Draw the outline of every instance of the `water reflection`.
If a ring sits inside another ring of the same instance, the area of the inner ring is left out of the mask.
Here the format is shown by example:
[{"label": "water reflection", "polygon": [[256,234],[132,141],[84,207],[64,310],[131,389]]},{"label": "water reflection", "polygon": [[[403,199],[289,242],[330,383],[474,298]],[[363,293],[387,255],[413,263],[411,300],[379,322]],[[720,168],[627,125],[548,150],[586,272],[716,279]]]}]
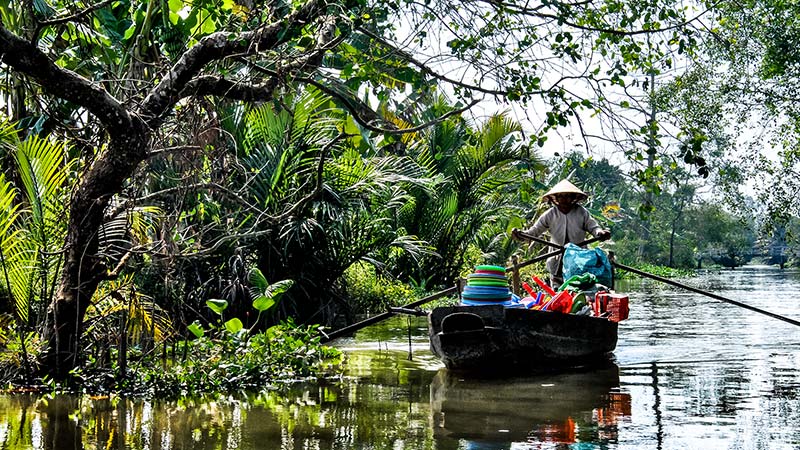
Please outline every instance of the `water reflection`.
[{"label": "water reflection", "polygon": [[[339,343],[349,357],[349,373],[341,380],[293,386],[284,391],[233,398],[196,399],[168,402],[82,397],[35,398],[28,396],[0,396],[0,449],[106,449],[151,450],[190,448],[194,450],[259,449],[323,450],[378,449],[444,450],[507,449],[791,449],[800,448],[800,331],[791,325],[659,285],[645,283],[627,288],[631,295],[631,319],[622,323],[613,366],[578,372],[499,379],[478,379],[453,376],[429,353],[425,320],[398,318]],[[734,271],[710,272],[689,282],[696,287],[714,286],[717,294],[800,320],[800,272],[754,267]]]},{"label": "water reflection", "polygon": [[548,444],[573,444],[579,442],[617,442],[618,423],[631,415],[631,399],[629,393],[621,392],[618,366],[611,364],[606,367],[565,373],[498,379],[475,379],[463,378],[444,369],[440,370],[431,385],[431,404],[434,434],[439,439],[444,438],[461,440],[468,449],[511,448],[514,442]]}]

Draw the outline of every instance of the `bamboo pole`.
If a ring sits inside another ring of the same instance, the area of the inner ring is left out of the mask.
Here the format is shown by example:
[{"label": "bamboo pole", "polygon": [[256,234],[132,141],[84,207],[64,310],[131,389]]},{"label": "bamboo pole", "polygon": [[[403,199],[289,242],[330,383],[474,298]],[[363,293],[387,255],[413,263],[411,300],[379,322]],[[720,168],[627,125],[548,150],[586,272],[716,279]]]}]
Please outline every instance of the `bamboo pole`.
[{"label": "bamboo pole", "polygon": [[[393,311],[388,311],[376,315],[364,320],[324,335],[320,340],[321,343],[326,343],[334,339],[351,334],[356,331],[367,326],[377,323],[395,315]],[[402,306],[403,309],[412,309],[434,300],[453,294],[458,292],[458,287],[456,286],[438,292],[406,305]]]},{"label": "bamboo pole", "polygon": [[512,292],[517,295],[521,294],[520,293],[520,286],[519,263],[519,259],[515,254],[512,258],[512,268],[511,266],[512,274]]},{"label": "bamboo pole", "polygon": [[[611,260],[612,268],[617,268],[667,284],[694,292],[730,304],[789,323],[793,325],[800,326],[800,321],[789,318],[734,300],[723,297],[719,295],[690,286],[628,266],[618,263],[612,258]],[[524,238],[543,243],[553,247],[559,247],[558,245],[535,237],[524,233],[520,233]],[[582,246],[599,239],[595,238],[576,245]],[[560,247],[562,252],[565,247]]]}]

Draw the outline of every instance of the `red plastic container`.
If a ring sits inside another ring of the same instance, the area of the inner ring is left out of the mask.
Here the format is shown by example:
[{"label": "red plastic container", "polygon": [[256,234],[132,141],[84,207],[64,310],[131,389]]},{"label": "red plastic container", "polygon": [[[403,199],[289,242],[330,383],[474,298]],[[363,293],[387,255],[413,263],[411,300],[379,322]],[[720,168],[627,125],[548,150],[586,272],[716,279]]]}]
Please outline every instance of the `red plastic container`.
[{"label": "red plastic container", "polygon": [[573,303],[573,299],[571,294],[567,291],[562,291],[557,293],[555,297],[542,308],[546,310],[551,311],[565,313],[569,313],[572,307]]},{"label": "red plastic container", "polygon": [[593,308],[597,316],[607,311],[611,313],[609,317],[610,321],[619,322],[625,320],[629,317],[629,298],[627,295],[616,293],[602,292],[598,292],[593,303]]}]

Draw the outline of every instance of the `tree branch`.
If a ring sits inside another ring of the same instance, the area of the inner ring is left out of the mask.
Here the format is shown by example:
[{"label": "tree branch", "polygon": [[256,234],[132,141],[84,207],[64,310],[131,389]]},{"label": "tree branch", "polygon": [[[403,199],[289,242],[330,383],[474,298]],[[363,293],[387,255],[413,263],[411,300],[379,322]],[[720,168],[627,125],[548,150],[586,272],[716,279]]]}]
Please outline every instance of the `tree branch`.
[{"label": "tree branch", "polygon": [[[519,6],[513,3],[506,2],[499,0],[485,0],[489,4],[516,13],[557,21],[577,29],[590,32],[597,32],[620,36],[630,36],[659,33],[679,29],[699,20],[700,18],[711,10],[710,8],[705,9],[695,16],[680,23],[657,29],[646,30],[642,29],[638,30],[624,30],[583,25],[569,20],[562,14],[554,14],[542,12],[540,7],[534,8],[530,8],[526,6]],[[580,4],[572,4],[568,6],[576,6]]]},{"label": "tree branch", "polygon": [[270,79],[260,84],[249,84],[227,80],[222,77],[208,76],[201,76],[191,80],[181,92],[179,97],[210,95],[243,101],[266,101],[271,99],[274,91],[285,78],[302,70],[309,71],[316,70],[321,65],[324,54],[342,41],[344,37],[334,39],[335,29],[334,18],[329,16],[326,20],[316,48],[310,53],[274,70],[268,71],[240,56],[236,58],[248,66],[268,75]]},{"label": "tree branch", "polygon": [[166,112],[179,100],[181,91],[208,63],[235,55],[252,55],[268,49],[272,49],[295,36],[289,30],[298,30],[324,11],[327,3],[323,0],[310,0],[280,21],[252,31],[238,32],[217,32],[204,37],[194,46],[185,52],[161,81],[146,97],[141,107],[141,112],[151,127],[157,126]]},{"label": "tree branch", "polygon": [[38,35],[38,31],[44,26],[55,25],[74,21],[83,17],[114,2],[116,0],[104,0],[94,5],[91,5],[84,9],[68,16],[57,17],[52,19],[40,21],[38,22],[37,33],[34,35]]},{"label": "tree branch", "polygon": [[263,213],[261,209],[247,201],[237,193],[231,190],[226,187],[214,182],[206,182],[202,183],[196,183],[189,185],[183,185],[165,189],[135,198],[135,203],[145,203],[166,195],[178,192],[182,192],[194,189],[211,189],[223,193],[242,205],[250,212],[259,215]]},{"label": "tree branch", "polygon": [[42,88],[55,95],[85,108],[94,115],[104,124],[110,135],[114,136],[122,133],[129,128],[132,119],[127,110],[113,97],[98,85],[72,71],[59,67],[35,46],[10,32],[0,23],[0,60],[14,69],[38,81]]},{"label": "tree branch", "polygon": [[[489,89],[474,85],[450,78],[435,71],[422,62],[418,61],[410,54],[402,50],[386,40],[382,37],[360,26],[359,31],[363,33],[370,38],[392,50],[402,59],[418,68],[425,74],[433,78],[447,83],[456,86],[473,91],[480,92],[485,94],[505,97],[508,93],[508,90]],[[525,94],[534,94],[542,92],[530,91]]]},{"label": "tree branch", "polygon": [[195,96],[204,96],[209,95],[243,101],[265,101],[270,100],[275,89],[279,85],[280,79],[276,76],[271,78],[264,83],[252,85],[225,79],[221,77],[209,76],[202,76],[191,80],[181,92],[180,97]]},{"label": "tree branch", "polygon": [[[388,122],[370,108],[361,100],[350,94],[346,94],[317,81],[309,78],[298,78],[298,81],[302,81],[313,85],[330,96],[340,100],[353,116],[354,120],[368,130],[381,133],[397,135],[417,132],[430,127],[443,121],[450,117],[460,114],[470,109],[482,101],[481,99],[475,99],[467,105],[449,112],[435,119],[413,127],[405,128],[398,128],[392,123]],[[383,128],[373,125],[377,120],[389,124],[393,128]],[[365,113],[375,118],[369,120],[361,115]]]}]

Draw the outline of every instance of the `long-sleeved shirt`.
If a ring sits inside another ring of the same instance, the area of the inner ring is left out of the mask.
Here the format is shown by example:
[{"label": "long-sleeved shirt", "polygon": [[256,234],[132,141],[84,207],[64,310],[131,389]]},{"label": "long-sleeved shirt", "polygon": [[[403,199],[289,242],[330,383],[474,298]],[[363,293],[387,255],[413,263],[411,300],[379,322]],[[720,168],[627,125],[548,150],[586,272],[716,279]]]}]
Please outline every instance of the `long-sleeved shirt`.
[{"label": "long-sleeved shirt", "polygon": [[[595,236],[603,229],[590,214],[587,209],[580,205],[576,205],[565,215],[554,206],[541,215],[531,228],[524,232],[538,237],[546,231],[550,231],[550,241],[561,246],[569,242],[576,243],[584,241],[587,232]],[[560,257],[550,257],[547,262],[546,266],[551,275],[560,275]]]},{"label": "long-sleeved shirt", "polygon": [[558,208],[554,206],[541,215],[532,227],[524,232],[538,237],[548,229],[551,236],[550,241],[561,246],[569,242],[578,243],[583,241],[587,232],[595,236],[603,229],[590,214],[587,209],[580,205],[576,205],[566,214],[562,213]]}]

